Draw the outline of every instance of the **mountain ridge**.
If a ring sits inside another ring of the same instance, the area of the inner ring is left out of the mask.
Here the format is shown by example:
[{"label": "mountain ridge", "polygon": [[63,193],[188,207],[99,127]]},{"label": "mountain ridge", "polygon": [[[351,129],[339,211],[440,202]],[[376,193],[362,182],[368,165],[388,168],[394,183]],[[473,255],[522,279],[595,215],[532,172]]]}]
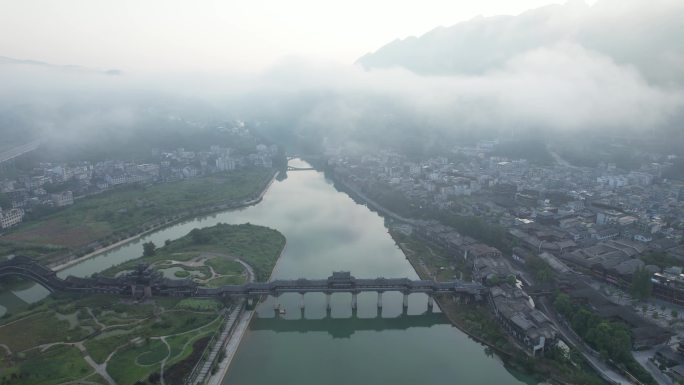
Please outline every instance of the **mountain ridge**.
[{"label": "mountain ridge", "polygon": [[80,72],[93,72],[108,75],[120,75],[123,73],[121,70],[115,69],[102,70],[94,69],[78,65],[68,65],[54,64],[36,60],[28,59],[20,59],[4,56],[0,56],[0,65],[7,65],[30,66],[42,67],[46,68]]},{"label": "mountain ridge", "polygon": [[367,70],[400,67],[421,75],[480,75],[502,67],[513,58],[536,49],[546,48],[569,42],[579,45],[588,50],[608,57],[619,64],[636,67],[648,80],[656,82],[684,84],[684,47],[676,41],[679,36],[684,36],[684,27],[678,21],[684,17],[684,2],[679,3],[668,0],[656,0],[649,2],[634,0],[623,0],[616,12],[615,3],[610,0],[600,0],[591,6],[579,1],[549,5],[527,11],[515,16],[505,15],[486,17],[481,16],[446,27],[437,27],[420,36],[411,36],[404,39],[396,39],[374,51],[362,56],[355,62]]}]

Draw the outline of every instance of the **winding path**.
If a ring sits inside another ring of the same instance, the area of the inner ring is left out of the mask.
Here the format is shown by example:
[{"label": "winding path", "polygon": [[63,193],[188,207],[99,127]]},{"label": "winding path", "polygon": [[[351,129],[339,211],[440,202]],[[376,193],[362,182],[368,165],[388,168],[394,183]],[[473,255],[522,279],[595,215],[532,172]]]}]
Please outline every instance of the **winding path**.
[{"label": "winding path", "polygon": [[84,360],[94,369],[96,373],[106,380],[109,385],[117,385],[113,378],[109,375],[106,369],[106,362],[102,364],[98,364],[91,358],[82,342],[79,342],[74,344],[78,349],[82,352]]},{"label": "winding path", "polygon": [[166,336],[163,336],[159,338],[161,342],[163,342],[166,346],[168,352],[166,357],[161,361],[160,370],[160,379],[161,385],[167,385],[165,384],[164,375],[165,365],[171,354],[171,348],[167,341],[166,340]]}]

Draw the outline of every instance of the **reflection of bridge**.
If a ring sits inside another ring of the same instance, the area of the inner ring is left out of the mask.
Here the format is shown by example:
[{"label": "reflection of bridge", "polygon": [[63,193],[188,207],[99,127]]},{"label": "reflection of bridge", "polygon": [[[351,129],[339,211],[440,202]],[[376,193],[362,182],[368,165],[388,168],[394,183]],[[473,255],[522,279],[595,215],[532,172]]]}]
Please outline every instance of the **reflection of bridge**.
[{"label": "reflection of bridge", "polygon": [[278,332],[297,332],[301,333],[314,332],[327,332],[334,338],[348,338],[357,331],[406,330],[410,328],[426,328],[442,324],[450,324],[447,318],[442,314],[428,311],[424,313],[415,315],[408,315],[404,313],[397,317],[385,318],[378,316],[370,318],[360,318],[355,315],[345,318],[335,318],[328,316],[318,319],[309,319],[305,318],[295,319],[283,319],[279,317],[265,318],[258,318],[258,322],[252,322],[251,330],[266,330]]},{"label": "reflection of bridge", "polygon": [[51,291],[64,291],[82,293],[107,293],[138,296],[226,297],[245,297],[251,300],[266,295],[272,295],[276,300],[274,306],[278,306],[278,296],[285,293],[299,293],[302,297],[301,307],[305,293],[317,292],[326,294],[326,308],[331,309],[331,294],[336,293],[352,293],[351,307],[357,309],[357,295],[362,292],[377,292],[377,306],[382,308],[382,294],[387,291],[397,291],[403,293],[403,306],[407,308],[409,293],[424,293],[428,295],[428,306],[432,308],[433,294],[449,294],[479,299],[485,294],[485,288],[479,284],[456,281],[448,282],[438,282],[430,280],[411,280],[407,278],[391,279],[384,278],[358,279],[345,272],[337,272],[326,279],[316,280],[301,279],[293,280],[280,280],[258,283],[253,282],[240,285],[226,285],[215,288],[200,287],[190,279],[169,279],[141,264],[135,271],[116,278],[96,276],[92,278],[79,278],[70,276],[63,280],[57,277],[55,273],[27,257],[19,256],[0,263],[0,276],[17,276],[37,282]]}]

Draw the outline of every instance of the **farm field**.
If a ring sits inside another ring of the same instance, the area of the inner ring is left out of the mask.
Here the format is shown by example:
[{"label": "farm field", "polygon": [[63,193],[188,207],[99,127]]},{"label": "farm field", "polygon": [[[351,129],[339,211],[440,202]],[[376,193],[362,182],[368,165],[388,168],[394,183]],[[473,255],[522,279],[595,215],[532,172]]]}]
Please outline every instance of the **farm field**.
[{"label": "farm field", "polygon": [[93,248],[96,242],[100,245],[112,243],[136,234],[152,226],[160,224],[179,216],[191,215],[196,209],[245,200],[257,195],[272,175],[272,171],[265,169],[247,169],[181,181],[157,184],[148,186],[134,185],[123,187],[78,200],[73,205],[41,218],[26,222],[3,237],[0,243],[0,255],[19,253],[39,258],[53,253],[78,251],[84,253]]}]

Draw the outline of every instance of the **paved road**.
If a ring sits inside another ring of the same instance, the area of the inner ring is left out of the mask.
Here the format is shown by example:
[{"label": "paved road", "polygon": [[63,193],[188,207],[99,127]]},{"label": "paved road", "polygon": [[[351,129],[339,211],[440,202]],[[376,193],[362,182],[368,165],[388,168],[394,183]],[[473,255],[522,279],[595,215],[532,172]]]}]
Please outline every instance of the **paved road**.
[{"label": "paved road", "polygon": [[254,310],[244,310],[239,319],[232,336],[225,347],[225,359],[219,363],[216,374],[210,377],[206,385],[220,385],[226,375],[232,360],[236,353],[240,344],[242,338],[249,324],[254,313]]},{"label": "paved road", "polygon": [[87,352],[83,344],[79,342],[75,344],[81,352],[85,354],[84,359],[96,372],[98,374],[107,381],[109,385],[117,385],[113,378],[107,373],[106,368],[106,362],[103,364],[97,364],[90,356]]},{"label": "paved road", "polygon": [[649,360],[656,352],[657,348],[643,351],[633,351],[632,353],[636,361],[648,371],[656,381],[660,385],[673,385],[674,383],[664,374],[651,362]]},{"label": "paved road", "polygon": [[593,355],[585,345],[583,341],[578,340],[573,333],[568,330],[556,317],[555,312],[549,310],[545,299],[539,299],[539,303],[543,309],[545,314],[549,317],[561,334],[564,340],[576,348],[599,374],[605,379],[615,384],[626,385],[631,385],[632,383],[619,373],[615,371],[598,358]]}]

